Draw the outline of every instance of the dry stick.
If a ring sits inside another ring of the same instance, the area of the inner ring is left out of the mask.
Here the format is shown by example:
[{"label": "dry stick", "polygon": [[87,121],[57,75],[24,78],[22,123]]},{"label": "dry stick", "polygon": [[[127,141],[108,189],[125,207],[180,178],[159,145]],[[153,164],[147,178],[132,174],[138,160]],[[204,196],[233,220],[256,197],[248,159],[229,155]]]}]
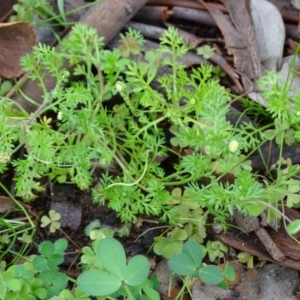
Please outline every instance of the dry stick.
[{"label": "dry stick", "polygon": [[172,8],[172,17],[180,19],[192,21],[215,27],[217,27],[217,25],[215,21],[212,17],[209,12],[202,10],[197,9],[185,8],[177,6],[176,6]]},{"label": "dry stick", "polygon": [[285,258],[285,255],[284,254],[278,247],[274,242],[268,233],[264,228],[261,227],[254,231],[260,240],[266,248],[268,252],[275,261],[280,262]]},{"label": "dry stick", "polygon": [[[185,20],[197,22],[200,24],[203,24],[216,27],[216,23],[208,12],[195,9],[191,9],[179,7],[173,7],[172,9],[168,9],[168,7],[159,6],[150,6],[148,5],[144,7],[134,16],[133,21],[144,25],[145,27],[142,31],[148,31],[147,26],[157,26],[154,24],[159,23],[159,27],[162,21],[165,22],[171,18],[176,18],[181,20]],[[203,42],[218,42],[224,44],[224,38],[200,38],[199,36],[197,42],[194,42],[195,44]],[[152,34],[152,38],[156,36]]]},{"label": "dry stick", "polygon": [[[88,9],[88,10],[79,21],[92,27],[96,28],[99,36],[103,36],[105,44],[112,40],[113,38],[132,17],[148,0],[104,0],[104,1]],[[23,93],[38,103],[43,103],[43,91],[38,85],[38,81],[26,81],[23,87]],[[28,112],[32,112],[36,110],[36,106],[30,103],[20,95],[14,95],[13,100],[24,108]],[[56,83],[56,79],[47,74],[44,79],[44,83],[48,91],[54,90]],[[66,60],[63,64],[62,68],[65,68],[70,71],[71,69]],[[57,46],[55,50],[59,51],[59,46]]]},{"label": "dry stick", "polygon": [[[187,8],[192,8],[197,9],[206,10],[204,6],[201,4],[200,3],[183,0],[149,0],[148,3],[150,5],[154,5],[169,6],[173,7],[174,6],[179,6]],[[210,3],[216,8],[217,8],[223,12],[226,13],[227,11],[226,7],[222,4],[214,3]]]},{"label": "dry stick", "polygon": [[144,6],[141,10],[140,9],[134,17],[134,20],[139,22],[146,23],[151,23],[159,21],[165,21],[169,19],[172,13],[168,6],[152,6],[146,5],[148,6]]},{"label": "dry stick", "polygon": [[[187,1],[185,0],[149,0],[148,3],[150,5],[172,6],[180,6],[186,8],[192,8],[202,10],[206,10],[206,8],[200,3]],[[293,13],[281,12],[282,18],[283,16],[284,21],[296,24],[300,23],[299,22],[299,15]],[[210,6],[213,7],[217,8],[224,13],[225,13],[229,14],[227,9],[223,4],[215,3],[209,3]]]}]

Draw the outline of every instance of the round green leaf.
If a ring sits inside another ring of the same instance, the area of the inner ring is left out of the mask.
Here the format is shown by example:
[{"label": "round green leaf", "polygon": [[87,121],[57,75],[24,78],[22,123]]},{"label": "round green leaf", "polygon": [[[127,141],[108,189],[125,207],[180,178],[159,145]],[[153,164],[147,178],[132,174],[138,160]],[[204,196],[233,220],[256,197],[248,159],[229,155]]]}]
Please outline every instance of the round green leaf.
[{"label": "round green leaf", "polygon": [[48,269],[46,267],[46,269],[41,271],[39,275],[39,278],[43,280],[44,286],[48,286],[52,285],[53,281],[55,277],[55,273],[54,273]]},{"label": "round green leaf", "polygon": [[32,261],[33,266],[36,270],[40,271],[45,270],[48,264],[48,262],[46,258],[42,256],[35,256]]},{"label": "round green leaf", "polygon": [[184,276],[193,274],[196,269],[197,265],[195,265],[191,259],[187,256],[184,254],[176,254],[172,255],[168,262],[168,266],[169,266],[171,270],[179,275],[183,275]]},{"label": "round green leaf", "polygon": [[143,287],[143,290],[150,300],[160,300],[160,296],[158,292],[155,290],[149,287],[145,287],[144,289]]},{"label": "round green leaf", "polygon": [[0,96],[4,96],[13,86],[11,82],[9,81],[5,81],[1,84],[0,89]]},{"label": "round green leaf", "polygon": [[297,220],[294,220],[286,226],[286,230],[288,234],[293,234],[291,235],[298,233],[300,230],[300,221],[299,219],[295,219]]},{"label": "round green leaf", "polygon": [[64,256],[60,254],[53,254],[50,258],[49,256],[49,261],[48,259],[49,264],[56,265],[60,265],[64,260]]},{"label": "round green leaf", "polygon": [[55,253],[59,254],[63,254],[66,249],[68,246],[68,241],[67,243],[66,239],[60,239],[56,240],[54,244],[55,248]]},{"label": "round green leaf", "polygon": [[39,246],[38,249],[39,253],[46,257],[49,257],[54,253],[55,249],[54,244],[49,241],[44,241],[46,242],[42,242]]},{"label": "round green leaf", "polygon": [[62,289],[66,288],[66,287],[68,283],[68,279],[67,275],[66,275],[63,273],[60,272],[56,274],[54,279],[53,282],[53,286],[55,286],[60,289],[62,290]]},{"label": "round green leaf", "polygon": [[221,269],[219,267],[211,265],[208,265],[201,268],[198,273],[201,280],[207,284],[214,285],[216,285],[222,282],[223,280],[223,273]]},{"label": "round green leaf", "polygon": [[33,291],[34,295],[40,299],[46,299],[47,295],[47,290],[44,288],[40,288],[38,289],[37,289]]},{"label": "round green leaf", "polygon": [[236,274],[234,268],[227,263],[226,264],[223,274],[224,277],[231,281],[235,280],[236,276]]},{"label": "round green leaf", "polygon": [[124,274],[123,276],[126,266],[126,259],[125,252],[120,242],[119,242],[115,239],[108,237],[106,237],[100,241],[96,252],[96,255],[99,261],[101,262],[103,266],[107,271],[121,280],[123,280]]},{"label": "round green leaf", "polygon": [[4,299],[4,297],[6,294],[6,284],[4,282],[0,282],[0,299]]},{"label": "round green leaf", "polygon": [[187,239],[187,232],[183,229],[180,228],[176,228],[172,233],[170,237],[171,240],[174,240],[183,241]]},{"label": "round green leaf", "polygon": [[89,295],[96,296],[102,296],[109,295],[117,291],[121,286],[121,281],[115,276],[102,271],[94,270],[90,270],[84,272],[78,277],[77,282],[79,289],[85,293]]},{"label": "round green leaf", "polygon": [[182,250],[182,254],[184,254],[188,256],[192,261],[194,264],[198,266],[202,261],[203,257],[202,248],[196,241],[187,241],[183,246]]},{"label": "round green leaf", "polygon": [[64,260],[64,256],[60,254],[54,254],[50,257],[49,258],[49,263],[50,263],[54,265],[60,265]]},{"label": "round green leaf", "polygon": [[146,257],[145,257],[141,255],[137,255],[131,259],[126,267],[124,275],[124,279],[125,283],[131,286],[136,286],[142,284],[147,278],[149,274],[150,269],[150,265]]},{"label": "round green leaf", "polygon": [[21,280],[17,279],[11,279],[7,281],[6,280],[6,285],[10,290],[15,292],[19,291],[22,285]]}]

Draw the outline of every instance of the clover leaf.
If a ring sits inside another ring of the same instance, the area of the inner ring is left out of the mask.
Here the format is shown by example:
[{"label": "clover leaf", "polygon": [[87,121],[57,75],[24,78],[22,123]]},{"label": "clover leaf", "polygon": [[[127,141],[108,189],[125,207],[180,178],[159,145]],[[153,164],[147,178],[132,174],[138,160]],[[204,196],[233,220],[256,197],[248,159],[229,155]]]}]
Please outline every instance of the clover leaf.
[{"label": "clover leaf", "polygon": [[42,228],[49,226],[50,228],[50,232],[53,233],[61,227],[59,220],[61,219],[61,215],[53,210],[50,210],[49,213],[49,217],[47,216],[43,216],[41,219],[41,227],[44,227]]},{"label": "clover leaf", "polygon": [[124,248],[118,241],[110,237],[106,237],[99,242],[96,252],[96,257],[103,266],[104,270],[89,270],[82,273],[78,278],[78,286],[80,290],[90,295],[97,296],[103,296],[112,294],[116,292],[121,288],[126,286],[131,287],[138,287],[142,288],[143,283],[146,281],[150,270],[150,266],[147,258],[141,255],[134,256],[126,265],[126,257]]}]

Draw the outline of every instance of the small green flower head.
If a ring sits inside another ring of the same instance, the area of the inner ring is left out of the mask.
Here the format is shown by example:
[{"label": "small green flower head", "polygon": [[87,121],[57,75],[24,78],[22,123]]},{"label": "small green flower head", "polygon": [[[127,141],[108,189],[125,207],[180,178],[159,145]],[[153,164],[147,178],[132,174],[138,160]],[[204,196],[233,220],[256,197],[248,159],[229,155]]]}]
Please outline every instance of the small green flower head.
[{"label": "small green flower head", "polygon": [[195,99],[193,98],[191,99],[190,100],[190,104],[193,105],[196,103]]},{"label": "small green flower head", "polygon": [[234,140],[232,140],[229,144],[229,151],[233,153],[235,153],[238,149],[239,145],[238,141]]},{"label": "small green flower head", "polygon": [[126,89],[126,85],[123,83],[119,81],[117,81],[115,85],[117,91],[121,93],[123,91]]},{"label": "small green flower head", "polygon": [[11,158],[11,157],[7,152],[4,152],[0,153],[0,163],[5,164],[9,162]]},{"label": "small green flower head", "polygon": [[297,111],[296,114],[298,116],[300,116],[300,111]]},{"label": "small green flower head", "polygon": [[60,120],[62,120],[62,113],[60,110],[57,115],[57,119]]}]

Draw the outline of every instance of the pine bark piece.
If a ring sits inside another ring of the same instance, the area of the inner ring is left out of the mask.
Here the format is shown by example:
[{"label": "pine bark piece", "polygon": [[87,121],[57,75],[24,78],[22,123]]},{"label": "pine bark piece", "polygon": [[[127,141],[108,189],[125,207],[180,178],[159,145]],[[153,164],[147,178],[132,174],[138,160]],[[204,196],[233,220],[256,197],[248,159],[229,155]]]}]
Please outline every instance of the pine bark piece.
[{"label": "pine bark piece", "polygon": [[35,43],[35,36],[34,32],[32,28],[28,23],[24,22],[15,22],[13,23],[0,23],[0,76],[7,78],[13,78],[21,76],[24,72],[21,67],[19,62],[21,57],[22,56],[32,51],[32,47]]},{"label": "pine bark piece", "polygon": [[9,197],[3,196],[0,195],[0,213],[6,213],[12,211],[16,206],[14,202]]},{"label": "pine bark piece", "polygon": [[233,216],[238,226],[242,229],[248,233],[253,232],[254,232],[265,247],[268,252],[275,261],[281,262],[285,257],[285,256],[282,252],[277,246],[268,233],[265,229],[261,227],[258,217],[250,216],[245,216],[239,211],[235,211]]},{"label": "pine bark piece", "polygon": [[256,234],[260,240],[264,245],[266,248],[268,252],[275,261],[280,262],[285,258],[285,256],[272,239],[268,233],[264,228],[261,227],[255,231]]},{"label": "pine bark piece", "polygon": [[[295,260],[300,261],[300,245],[289,236],[286,231],[283,223],[282,221],[280,228],[276,231],[271,228],[267,227],[266,230],[267,230],[269,235],[276,244],[281,251],[288,257]],[[300,213],[297,211],[293,209],[286,207],[285,206],[284,212],[287,217],[292,220],[300,219]],[[292,235],[298,240],[300,240],[300,233],[296,233],[298,234]]]},{"label": "pine bark piece", "polygon": [[[228,232],[226,233],[222,233],[218,234],[214,233],[214,236],[228,246],[241,251],[250,253],[252,255],[271,262],[276,262],[270,255],[266,250],[262,243],[260,241],[255,233],[250,233],[249,235],[243,234],[236,234],[232,232]],[[286,256],[281,262],[277,262],[278,264],[298,270],[300,270],[300,261],[292,259]]]},{"label": "pine bark piece", "polygon": [[[121,29],[148,0],[105,0],[102,2],[89,8],[87,12],[83,15],[79,22],[84,23],[92,27],[96,28],[99,36],[103,36],[105,44],[112,40],[115,35],[118,34]],[[27,80],[22,89],[25,95],[37,102],[41,104],[43,95],[42,89],[38,86],[38,81]],[[20,95],[15,95],[11,98],[20,105],[28,112],[33,112],[37,107],[27,101]],[[44,80],[45,85],[48,91],[53,90],[56,83],[56,79],[50,76],[46,76]],[[70,68],[65,61],[64,67],[70,70]],[[60,48],[57,45],[57,50]]]},{"label": "pine bark piece", "polygon": [[[289,236],[286,231],[282,220],[279,229],[276,231],[270,227],[263,228],[268,234],[274,244],[281,251],[285,257],[281,261],[277,259],[281,259],[282,255],[277,256],[277,251],[275,254],[275,258],[270,255],[266,248],[266,245],[263,244],[258,236],[255,231],[245,234],[240,231],[236,231],[234,230],[226,232],[227,233],[221,232],[222,233],[212,232],[213,236],[218,239],[227,245],[233,248],[241,251],[250,253],[252,255],[269,261],[276,262],[281,265],[295,269],[300,270],[300,245]],[[290,220],[300,219],[300,213],[296,210],[285,207],[284,213]],[[296,239],[300,240],[300,233],[293,235]],[[264,239],[264,233],[259,236]]]},{"label": "pine bark piece", "polygon": [[233,0],[222,0],[229,12],[232,22],[218,9],[209,4],[202,1],[201,2],[208,10],[217,24],[223,35],[225,40],[228,53],[234,57],[234,65],[236,69],[250,79],[255,79],[261,76],[261,64],[258,55],[258,51],[255,39],[254,30],[250,14],[249,1],[251,0],[243,0],[239,1]]}]

